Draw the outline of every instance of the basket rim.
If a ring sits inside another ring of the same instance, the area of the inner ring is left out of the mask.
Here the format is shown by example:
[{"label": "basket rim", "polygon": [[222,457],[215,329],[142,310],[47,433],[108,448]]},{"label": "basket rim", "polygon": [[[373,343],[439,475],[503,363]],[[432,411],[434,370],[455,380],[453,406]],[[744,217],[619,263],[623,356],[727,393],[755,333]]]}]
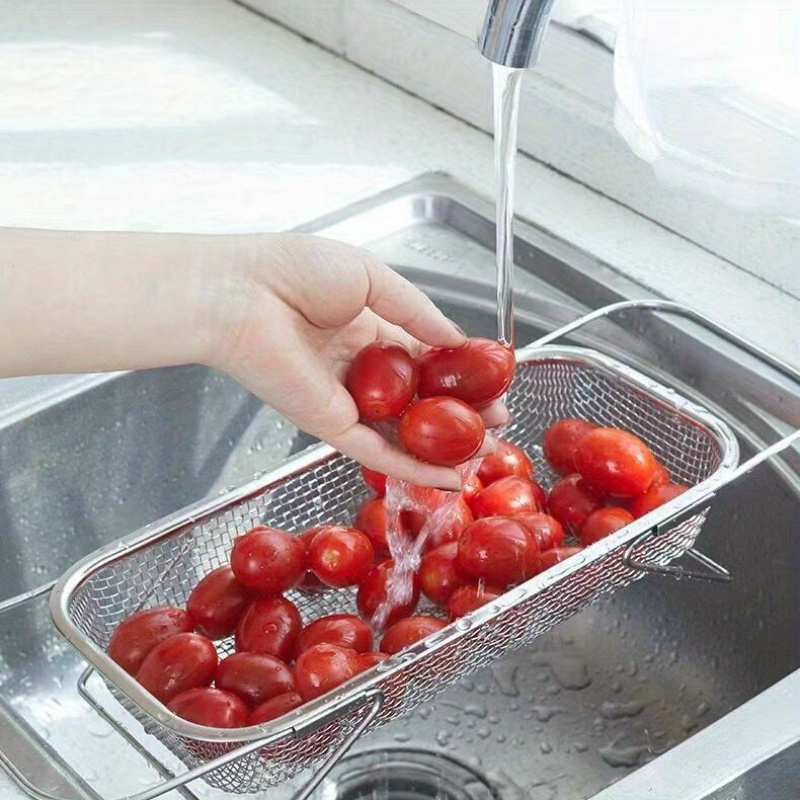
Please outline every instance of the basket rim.
[{"label": "basket rim", "polygon": [[200,741],[242,744],[262,739],[269,743],[308,732],[365,703],[380,688],[383,681],[412,663],[427,657],[462,637],[469,631],[566,579],[570,575],[629,546],[637,537],[688,508],[726,480],[726,476],[738,466],[739,444],[729,425],[708,410],[626,364],[590,348],[557,345],[537,346],[533,344],[516,351],[518,365],[549,361],[568,361],[602,369],[682,417],[685,421],[703,428],[716,442],[720,452],[720,464],[712,474],[677,497],[565,561],[505,592],[502,596],[346,682],[332,692],[311,701],[273,721],[243,728],[217,729],[191,723],[175,715],[149,693],[79,629],[72,619],[68,608],[77,590],[98,570],[171,536],[177,536],[225,509],[273,489],[289,479],[340,456],[337,450],[325,444],[315,445],[254,480],[228,493],[196,502],[90,553],[67,570],[53,588],[48,606],[56,628],[105,679],[156,722],[173,734]]}]

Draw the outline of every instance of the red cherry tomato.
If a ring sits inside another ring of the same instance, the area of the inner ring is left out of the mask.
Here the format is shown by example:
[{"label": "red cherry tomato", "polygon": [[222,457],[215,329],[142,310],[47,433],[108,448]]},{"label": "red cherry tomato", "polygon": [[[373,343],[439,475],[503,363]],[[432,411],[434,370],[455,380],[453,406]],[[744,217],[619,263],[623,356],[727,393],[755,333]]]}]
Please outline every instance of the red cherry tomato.
[{"label": "red cherry tomato", "polygon": [[419,376],[419,369],[413,357],[402,345],[391,342],[376,341],[366,346],[358,353],[347,371],[345,383],[356,404],[361,418],[372,421],[386,420],[401,414],[416,395]]},{"label": "red cherry tomato", "polygon": [[445,606],[452,593],[464,583],[464,579],[458,570],[456,564],[458,549],[458,544],[455,540],[441,545],[427,552],[422,558],[418,574],[421,592],[436,605]]},{"label": "red cherry tomato", "polygon": [[[387,518],[384,498],[374,498],[364,502],[359,509],[354,523],[354,527],[365,534],[371,541],[376,556],[380,557],[389,556],[389,548],[387,540]],[[405,518],[401,520],[401,524],[405,524],[407,520]]]},{"label": "red cherry tomato", "polygon": [[194,688],[182,692],[174,697],[167,705],[172,712],[186,720],[197,724],[215,728],[235,728],[242,727],[248,724],[249,710],[243,701],[235,695],[223,690],[211,688]]},{"label": "red cherry tomato", "polygon": [[641,496],[635,498],[631,506],[631,512],[634,518],[638,518],[643,516],[658,507],[673,499],[688,490],[688,486],[672,483],[671,482],[653,487]]},{"label": "red cherry tomato", "polygon": [[531,480],[533,479],[534,471],[533,464],[523,450],[511,442],[499,440],[497,451],[483,458],[476,474],[485,487],[499,479],[509,476],[515,476]]},{"label": "red cherry tomato", "polygon": [[231,567],[238,581],[247,588],[266,594],[278,594],[298,584],[306,573],[306,551],[304,545],[298,538],[278,529],[258,526],[234,541],[231,556]]},{"label": "red cherry tomato", "polygon": [[590,513],[603,506],[603,497],[589,486],[578,474],[572,474],[558,480],[553,486],[547,499],[547,503],[550,514],[558,520],[565,528],[578,530]]},{"label": "red cherry tomato", "polygon": [[382,638],[380,646],[381,651],[390,655],[394,654],[407,647],[417,642],[434,632],[446,627],[447,622],[432,616],[423,615],[405,618],[397,622],[388,629]]},{"label": "red cherry tomato", "polygon": [[[313,593],[327,590],[330,588],[325,584],[308,568],[299,584],[295,588],[306,593]],[[325,526],[319,526],[307,530],[300,534],[296,537],[305,548],[307,557],[312,542],[317,533]]]},{"label": "red cherry tomato", "polygon": [[457,541],[462,531],[474,521],[474,517],[468,506],[462,498],[458,498],[449,508],[447,512],[443,511],[433,515],[433,522],[429,527],[427,545],[429,549],[436,548],[446,543]]},{"label": "red cherry tomato", "polygon": [[322,527],[315,536],[308,552],[308,563],[312,570],[326,585],[337,588],[341,588],[358,584],[372,568],[375,555],[373,546],[368,536],[356,529],[333,525]]},{"label": "red cherry tomato", "polygon": [[176,634],[192,632],[194,626],[190,617],[184,610],[168,606],[160,606],[135,613],[121,622],[114,631],[109,642],[108,649],[109,656],[126,671],[135,675],[148,653],[159,643]]},{"label": "red cherry tomato", "polygon": [[261,598],[253,602],[242,617],[237,627],[235,640],[236,652],[244,652],[267,653],[287,663],[291,660],[295,641],[303,626],[300,614],[293,602],[281,597]]},{"label": "red cherry tomato", "polygon": [[292,669],[284,662],[273,656],[260,653],[241,652],[233,654],[222,660],[217,669],[215,680],[216,687],[236,695],[252,708],[271,698],[295,690],[295,681]]},{"label": "red cherry tomato", "polygon": [[541,554],[542,572],[565,560],[582,551],[583,547],[573,546],[566,547],[558,547],[545,551]]},{"label": "red cherry tomato", "polygon": [[565,535],[564,528],[556,518],[548,514],[537,512],[526,512],[513,517],[524,525],[534,536],[541,551],[560,546],[563,542]]},{"label": "red cherry tomato", "polygon": [[362,671],[369,669],[385,660],[389,658],[389,654],[382,652],[368,652],[366,653],[359,654],[359,658]]},{"label": "red cherry tomato", "polygon": [[187,611],[192,620],[197,631],[211,639],[220,639],[232,634],[242,615],[253,598],[252,593],[237,581],[231,568],[223,565],[209,573],[195,586],[187,601]]},{"label": "red cherry tomato", "polygon": [[575,472],[576,468],[574,460],[576,447],[581,438],[586,434],[597,428],[595,424],[582,419],[560,419],[553,423],[545,432],[543,438],[543,451],[546,458],[553,468],[562,475],[567,475]]},{"label": "red cherry tomato", "polygon": [[447,609],[450,621],[455,620],[500,597],[504,592],[501,587],[479,584],[467,584],[455,590],[450,597],[447,604]]},{"label": "red cherry tomato", "polygon": [[590,514],[580,527],[579,536],[582,546],[588,546],[606,537],[634,521],[634,517],[625,509],[618,507],[604,507],[596,510]]},{"label": "red cherry tomato", "polygon": [[261,704],[251,713],[248,721],[248,725],[258,725],[278,718],[302,705],[304,701],[302,697],[296,692],[290,692],[276,696],[268,700]]},{"label": "red cherry tomato", "polygon": [[515,360],[513,350],[495,341],[475,337],[459,348],[434,348],[417,358],[420,368],[418,393],[421,398],[436,396],[451,396],[462,400],[477,408],[484,407],[504,393],[510,384],[514,374]]},{"label": "red cherry tomato", "polygon": [[458,399],[450,397],[430,397],[412,404],[403,412],[399,427],[400,439],[409,452],[421,460],[433,464],[445,466],[454,466],[469,460],[477,454],[484,440],[485,430],[483,422],[477,411],[466,403]]},{"label": "red cherry tomato", "polygon": [[660,462],[656,460],[656,467],[650,488],[664,484],[671,483],[671,478],[669,473],[665,466]]},{"label": "red cherry tomato", "polygon": [[362,671],[362,664],[356,651],[326,643],[320,643],[306,650],[298,657],[295,668],[297,687],[299,693],[305,701],[311,700],[335,688]]},{"label": "red cherry tomato", "polygon": [[634,497],[646,491],[653,479],[656,469],[656,461],[646,444],[636,436],[628,432],[613,428],[598,428],[582,437],[577,445],[575,453],[575,464],[577,470],[589,485],[609,495],[627,497]]},{"label": "red cherry tomato", "polygon": [[495,516],[512,516],[526,512],[542,511],[545,507],[546,497],[543,489],[536,483],[530,480],[516,476],[508,476],[496,480],[481,491],[473,500],[471,506],[476,518]]},{"label": "red cherry tomato", "polygon": [[508,517],[487,517],[476,521],[464,531],[458,541],[457,570],[468,579],[485,581],[501,586],[521,583],[537,574],[540,570],[539,548],[535,536],[521,523]]},{"label": "red cherry tomato", "polygon": [[387,476],[384,474],[366,467],[362,465],[361,470],[362,476],[366,484],[375,492],[378,497],[382,497],[385,496]]},{"label": "red cherry tomato", "polygon": [[136,674],[138,682],[161,702],[166,703],[177,695],[189,689],[210,685],[215,675],[218,659],[215,647],[208,638],[192,633],[179,633],[163,641],[152,649],[145,658]]},{"label": "red cherry tomato", "polygon": [[303,652],[313,646],[324,642],[355,650],[360,653],[368,651],[372,648],[373,640],[372,632],[368,625],[357,616],[346,614],[334,614],[318,618],[310,623],[302,630],[295,643],[295,659]]},{"label": "red cherry tomato", "polygon": [[[388,626],[412,613],[416,607],[419,599],[419,580],[415,572],[402,573],[396,572],[394,560],[389,559],[375,566],[360,585],[357,595],[357,605],[360,613],[367,621],[372,622],[379,608],[388,610],[384,624]],[[393,594],[390,599],[390,589]]]},{"label": "red cherry tomato", "polygon": [[462,494],[463,498],[468,505],[471,504],[472,499],[485,487],[476,473],[467,479],[463,484],[462,489]]}]

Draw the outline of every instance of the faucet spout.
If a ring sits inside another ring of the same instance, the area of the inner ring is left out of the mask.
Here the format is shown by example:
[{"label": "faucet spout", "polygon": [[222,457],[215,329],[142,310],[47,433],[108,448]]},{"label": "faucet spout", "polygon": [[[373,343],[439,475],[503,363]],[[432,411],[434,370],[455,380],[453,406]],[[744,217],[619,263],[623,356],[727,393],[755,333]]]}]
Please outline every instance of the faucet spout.
[{"label": "faucet spout", "polygon": [[491,62],[512,68],[526,68],[534,66],[537,60],[548,24],[553,0],[490,0],[479,41],[480,52]]}]

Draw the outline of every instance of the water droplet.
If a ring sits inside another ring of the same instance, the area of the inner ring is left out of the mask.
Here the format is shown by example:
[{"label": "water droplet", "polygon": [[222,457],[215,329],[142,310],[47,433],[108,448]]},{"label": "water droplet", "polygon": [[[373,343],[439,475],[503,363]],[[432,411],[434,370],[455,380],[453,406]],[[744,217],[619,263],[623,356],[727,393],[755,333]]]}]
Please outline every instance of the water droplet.
[{"label": "water droplet", "polygon": [[435,736],[436,743],[442,747],[446,747],[449,745],[451,738],[451,734],[446,731],[438,731]]},{"label": "water droplet", "polygon": [[555,707],[537,705],[532,707],[532,709],[535,714],[538,721],[543,722],[547,722],[556,714],[563,711],[563,709]]},{"label": "water droplet", "polygon": [[540,742],[539,748],[542,753],[546,755],[552,753],[553,749],[549,743],[545,742]]},{"label": "water droplet", "polygon": [[486,727],[482,727],[477,729],[476,733],[479,738],[484,739],[488,738],[491,734],[490,730]]},{"label": "water droplet", "polygon": [[491,670],[496,683],[501,694],[507,697],[518,697],[520,693],[517,683],[517,676],[519,668],[519,664],[511,662],[503,662],[501,663],[492,665]]},{"label": "water droplet", "polygon": [[642,745],[620,747],[621,736],[616,739],[597,751],[601,758],[611,767],[634,767],[639,765],[642,756],[649,752],[648,746]]},{"label": "water droplet", "polygon": [[605,701],[600,708],[600,714],[607,719],[612,719],[631,718],[640,714],[644,708],[644,703],[637,701],[626,702],[628,703]]},{"label": "water droplet", "polygon": [[394,735],[394,740],[400,743],[410,742],[411,738],[411,734],[399,732]]}]

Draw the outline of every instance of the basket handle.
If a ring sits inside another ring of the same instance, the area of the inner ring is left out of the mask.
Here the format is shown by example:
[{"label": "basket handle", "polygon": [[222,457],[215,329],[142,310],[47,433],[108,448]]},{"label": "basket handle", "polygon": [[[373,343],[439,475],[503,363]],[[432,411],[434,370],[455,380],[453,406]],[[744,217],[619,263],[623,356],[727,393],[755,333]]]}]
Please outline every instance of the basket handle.
[{"label": "basket handle", "polygon": [[[657,535],[662,527],[676,523],[707,507],[718,492],[739,478],[749,473],[763,462],[800,442],[800,428],[765,448],[730,472],[724,479],[697,495],[691,503],[663,520],[656,526],[644,532],[629,544],[623,556],[624,564],[639,571],[669,575],[679,579],[686,578],[720,582],[729,582],[731,577],[727,570],[702,553],[692,548],[685,553],[704,566],[703,570],[694,570],[679,566],[659,565],[635,557],[635,549]],[[790,366],[701,313],[680,304],[665,300],[649,299],[639,299],[611,304],[595,310],[536,340],[530,345],[532,349],[550,344],[597,320],[612,317],[623,311],[645,311],[666,313],[686,318],[766,364],[800,387],[800,374]]]}]

